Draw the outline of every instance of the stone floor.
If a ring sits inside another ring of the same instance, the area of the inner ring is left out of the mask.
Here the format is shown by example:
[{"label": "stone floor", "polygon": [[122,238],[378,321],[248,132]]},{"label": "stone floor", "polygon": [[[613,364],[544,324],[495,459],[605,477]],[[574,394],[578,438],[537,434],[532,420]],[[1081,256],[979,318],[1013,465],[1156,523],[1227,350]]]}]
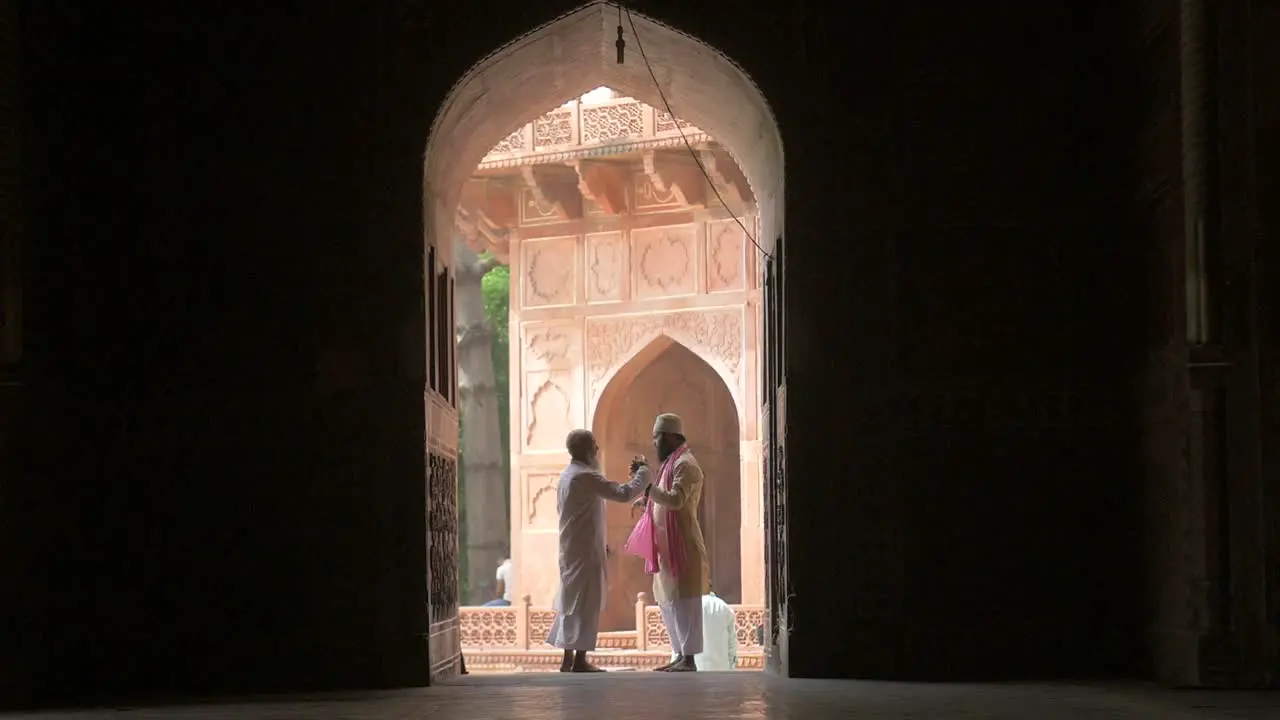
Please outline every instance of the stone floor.
[{"label": "stone floor", "polygon": [[264,702],[15,715],[0,715],[3,720],[35,719],[50,720],[248,720],[502,720],[531,719],[554,720],[693,718],[708,720],[757,718],[811,720],[830,718],[941,720],[1058,720],[1067,718],[1161,720],[1189,720],[1207,718],[1280,719],[1280,693],[1173,692],[1139,685],[1012,684],[1004,685],[936,685],[833,681],[782,680],[759,673],[709,673],[671,676],[651,673],[610,673],[596,676],[527,675],[466,677],[439,687],[411,691],[282,699]]}]

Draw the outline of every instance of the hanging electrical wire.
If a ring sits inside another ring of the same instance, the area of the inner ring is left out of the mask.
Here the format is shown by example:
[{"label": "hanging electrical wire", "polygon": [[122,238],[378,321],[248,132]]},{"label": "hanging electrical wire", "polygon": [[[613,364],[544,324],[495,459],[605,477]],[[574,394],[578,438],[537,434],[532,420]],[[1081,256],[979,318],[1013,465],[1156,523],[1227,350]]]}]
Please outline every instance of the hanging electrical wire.
[{"label": "hanging electrical wire", "polygon": [[[643,62],[663,103],[666,112],[674,121],[678,117],[673,110],[647,57],[629,9],[618,3],[619,23],[617,30],[618,36],[616,43],[618,64],[624,64],[625,44],[623,37],[622,15],[624,12]],[[676,127],[688,152],[722,206],[727,211],[744,233],[746,237],[767,260],[771,255],[757,241],[753,234],[729,207],[706,168],[701,158],[690,142],[679,122],[675,122]]]}]

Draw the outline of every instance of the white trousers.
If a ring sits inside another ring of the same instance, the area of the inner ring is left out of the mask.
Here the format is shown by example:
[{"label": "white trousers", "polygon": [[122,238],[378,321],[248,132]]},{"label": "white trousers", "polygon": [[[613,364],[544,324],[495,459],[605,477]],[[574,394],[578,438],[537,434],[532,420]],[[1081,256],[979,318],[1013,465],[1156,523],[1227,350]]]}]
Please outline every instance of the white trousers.
[{"label": "white trousers", "polygon": [[659,604],[664,623],[670,637],[673,651],[680,655],[693,656],[704,651],[702,598],[698,596],[687,598],[681,598],[665,603]]}]

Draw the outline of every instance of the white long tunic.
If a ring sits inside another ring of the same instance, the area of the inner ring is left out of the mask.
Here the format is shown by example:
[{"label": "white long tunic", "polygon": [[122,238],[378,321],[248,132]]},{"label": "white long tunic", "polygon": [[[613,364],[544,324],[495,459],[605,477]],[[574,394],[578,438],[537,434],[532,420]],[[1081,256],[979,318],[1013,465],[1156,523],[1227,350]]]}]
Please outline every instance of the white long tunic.
[{"label": "white long tunic", "polygon": [[554,605],[557,615],[548,640],[553,646],[577,650],[594,650],[600,615],[606,603],[606,516],[604,502],[608,500],[623,503],[631,501],[640,495],[651,476],[648,468],[642,468],[626,485],[609,481],[596,469],[574,460],[562,473],[558,487],[560,587]]},{"label": "white long tunic", "polygon": [[[739,646],[737,631],[736,615],[733,608],[713,593],[709,593],[701,598],[703,644],[702,651],[693,655],[698,671],[727,671],[736,669],[737,665]],[[673,660],[681,653],[673,652]]]}]

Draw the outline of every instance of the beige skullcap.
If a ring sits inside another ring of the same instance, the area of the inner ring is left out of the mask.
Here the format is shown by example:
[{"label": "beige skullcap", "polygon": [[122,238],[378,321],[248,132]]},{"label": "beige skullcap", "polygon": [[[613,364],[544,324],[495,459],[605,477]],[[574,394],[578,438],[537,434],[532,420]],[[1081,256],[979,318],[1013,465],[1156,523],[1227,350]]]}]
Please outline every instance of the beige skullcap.
[{"label": "beige skullcap", "polygon": [[672,413],[664,413],[657,416],[653,430],[653,434],[664,433],[678,434],[683,435],[683,427],[681,418],[677,415]]}]

